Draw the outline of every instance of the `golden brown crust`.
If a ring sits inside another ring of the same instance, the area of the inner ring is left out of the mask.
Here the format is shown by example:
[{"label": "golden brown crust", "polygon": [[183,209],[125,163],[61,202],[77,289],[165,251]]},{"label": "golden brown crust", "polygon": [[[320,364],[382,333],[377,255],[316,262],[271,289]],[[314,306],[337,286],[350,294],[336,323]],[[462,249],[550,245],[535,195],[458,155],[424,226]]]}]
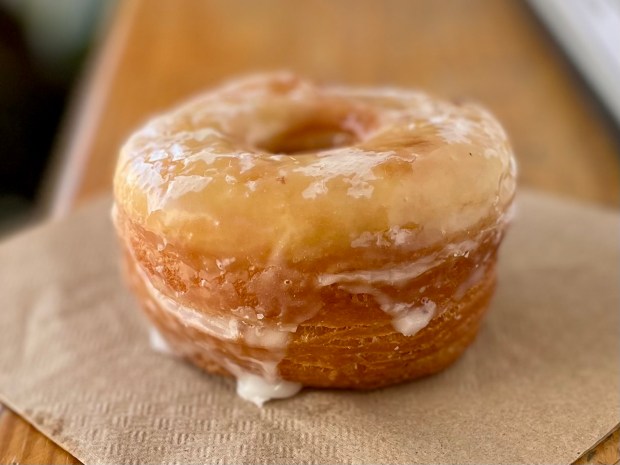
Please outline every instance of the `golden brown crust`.
[{"label": "golden brown crust", "polygon": [[[283,379],[300,383],[305,386],[319,387],[364,389],[382,387],[436,373],[454,362],[474,339],[494,288],[495,267],[489,267],[482,278],[461,301],[450,303],[444,312],[414,336],[405,336],[395,331],[385,313],[376,307],[372,299],[362,298],[352,303],[351,296],[344,293],[332,295],[328,312],[323,312],[312,319],[300,325],[289,341],[284,357],[277,366]],[[264,350],[247,346],[242,342],[224,342],[185,324],[182,318],[178,318],[163,309],[159,303],[152,299],[129,254],[124,254],[133,289],[138,296],[146,314],[174,351],[208,372],[226,375],[232,375],[221,363],[222,357],[229,358],[245,370],[261,374],[253,364],[235,356],[241,345],[244,355],[259,359],[266,355]],[[362,308],[365,318],[353,318],[352,314],[359,314]],[[330,320],[329,312],[338,316]]]},{"label": "golden brown crust", "polygon": [[484,110],[474,105],[452,105],[421,93],[388,89],[350,89],[318,86],[285,73],[250,78],[203,96],[173,112],[156,119],[132,136],[121,152],[115,178],[115,222],[123,246],[127,275],[147,315],[173,350],[210,372],[277,383],[280,379],[308,386],[364,389],[385,386],[437,372],[453,362],[474,339],[494,287],[496,254],[507,223],[507,214],[514,195],[516,171],[511,149],[500,125]]},{"label": "golden brown crust", "polygon": [[[269,300],[270,295],[257,297],[248,281],[240,282],[228,289],[220,276],[208,287],[183,279],[183,267],[192,267],[197,259],[190,251],[169,245],[158,248],[159,239],[128,220],[122,213],[117,213],[117,223],[126,238],[125,261],[132,286],[150,320],[174,350],[208,372],[231,375],[223,360],[228,360],[248,372],[264,376],[263,363],[274,363],[281,378],[308,386],[364,389],[385,386],[438,372],[456,360],[474,339],[492,293],[495,280],[496,247],[500,239],[496,230],[491,230],[467,256],[459,256],[447,260],[398,289],[383,288],[384,293],[395,292],[402,301],[416,300],[423,291],[424,298],[434,301],[443,311],[415,335],[406,337],[393,327],[391,316],[381,309],[373,294],[353,294],[336,284],[320,287],[309,285],[295,295],[305,306],[310,302],[317,311],[292,332],[281,356],[274,350],[250,346],[243,340],[226,341],[187,325],[184,317],[169,311],[149,292],[145,279],[158,285],[157,290],[169,298],[211,316],[230,316],[229,308],[252,307]],[[287,270],[285,276],[311,278],[306,270],[326,265],[302,263],[305,272]],[[278,290],[272,281],[261,292],[277,297]],[[280,316],[267,312],[261,323],[279,320]],[[469,284],[477,269],[483,271]],[[428,256],[430,250],[417,255]],[[487,266],[476,267],[483,261]]]}]

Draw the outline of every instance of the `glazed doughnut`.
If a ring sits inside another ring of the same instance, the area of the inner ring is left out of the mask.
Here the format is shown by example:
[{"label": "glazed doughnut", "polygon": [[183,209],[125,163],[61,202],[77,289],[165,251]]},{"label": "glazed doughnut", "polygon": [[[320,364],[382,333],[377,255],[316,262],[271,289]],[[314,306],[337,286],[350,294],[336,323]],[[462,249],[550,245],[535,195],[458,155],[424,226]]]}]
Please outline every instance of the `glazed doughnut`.
[{"label": "glazed doughnut", "polygon": [[236,377],[238,394],[261,405],[267,398],[292,396],[302,386],[363,389],[380,387],[435,373],[452,363],[474,339],[494,289],[497,251],[505,230],[515,190],[515,161],[506,136],[498,122],[479,105],[445,102],[420,92],[386,88],[354,88],[317,85],[288,73],[256,75],[232,82],[149,122],[129,139],[121,150],[114,181],[115,202],[114,219],[123,247],[127,274],[147,316],[171,350],[209,372]]}]

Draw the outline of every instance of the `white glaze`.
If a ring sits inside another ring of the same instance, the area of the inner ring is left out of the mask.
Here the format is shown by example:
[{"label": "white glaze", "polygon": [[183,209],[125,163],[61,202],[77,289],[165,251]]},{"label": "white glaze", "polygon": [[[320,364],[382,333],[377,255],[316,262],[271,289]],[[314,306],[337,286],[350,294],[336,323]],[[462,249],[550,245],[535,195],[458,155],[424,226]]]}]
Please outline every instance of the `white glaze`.
[{"label": "white glaze", "polygon": [[379,247],[389,247],[394,246],[399,247],[407,244],[415,234],[415,232],[409,229],[403,228],[400,226],[396,225],[391,227],[386,231],[366,231],[351,241],[351,248],[357,248],[370,247],[375,245]]},{"label": "white glaze", "polygon": [[255,166],[254,157],[253,155],[246,153],[244,153],[239,156],[240,164],[240,173],[242,174],[248,171],[254,167]]},{"label": "white glaze", "polygon": [[383,163],[388,159],[396,155],[392,152],[366,152],[356,149],[347,148],[332,150],[323,154],[310,164],[293,169],[293,172],[298,172],[315,179],[302,193],[302,197],[306,199],[312,199],[328,193],[328,182],[337,177],[341,177],[350,186],[347,191],[347,195],[356,198],[370,198],[374,189],[370,182],[377,179],[373,172],[373,168]]},{"label": "white glaze", "polygon": [[[251,324],[246,323],[243,319],[233,315],[221,317],[211,315],[198,311],[191,307],[182,305],[162,293],[154,287],[144,272],[140,271],[139,274],[151,298],[164,310],[170,313],[185,324],[218,339],[230,341],[235,341],[243,338],[245,343],[249,346],[267,348],[274,350],[286,348],[290,333],[295,332],[297,327],[293,325],[287,325],[269,326],[258,321]],[[254,314],[257,309],[250,309]],[[239,307],[244,309],[249,307]]]},{"label": "white glaze", "polygon": [[398,246],[406,244],[412,236],[413,236],[414,232],[408,229],[404,229],[397,225],[391,227],[388,231],[388,236],[389,238],[395,246]]},{"label": "white glaze", "polygon": [[163,354],[171,354],[173,353],[170,347],[166,341],[160,333],[155,327],[151,326],[149,329],[149,342],[152,349]]},{"label": "white glaze", "polygon": [[459,301],[465,296],[467,292],[481,282],[486,272],[486,264],[479,264],[465,281],[461,283],[455,292],[453,296],[455,300]]},{"label": "white glaze", "polygon": [[183,322],[186,326],[190,326],[213,337],[224,340],[235,341],[242,335],[239,328],[239,322],[235,317],[226,318],[216,317],[199,312],[192,308],[180,304],[158,291],[148,279],[144,281],[147,289],[153,299],[158,303],[161,308],[170,313]]},{"label": "white glaze", "polygon": [[471,137],[475,128],[474,122],[464,118],[453,118],[437,125],[438,127],[438,135],[443,138],[444,142],[451,144],[455,144],[459,143],[464,144],[471,144]]},{"label": "white glaze", "polygon": [[200,192],[208,185],[212,182],[213,178],[206,176],[177,176],[168,183],[166,191],[163,195],[155,195],[149,196],[149,207],[150,213],[164,209],[168,203],[183,196],[188,193],[193,192]]},{"label": "white glaze", "polygon": [[248,326],[244,332],[244,340],[248,346],[260,347],[272,350],[286,349],[291,331],[283,330],[278,327],[272,327],[264,325],[259,326]]},{"label": "white glaze", "polygon": [[404,306],[400,308],[398,312],[393,313],[394,317],[392,323],[395,329],[405,336],[412,336],[428,325],[428,324],[435,315],[437,307],[433,301],[423,299],[422,305],[418,306]]},{"label": "white glaze", "polygon": [[450,257],[466,256],[479,245],[476,240],[467,239],[463,241],[445,246],[441,251],[425,256],[413,262],[407,263],[397,266],[391,266],[383,269],[365,270],[360,270],[337,273],[327,273],[319,275],[317,278],[319,286],[328,286],[335,283],[364,283],[368,284],[381,283],[386,283],[392,285],[396,285],[404,283],[417,277],[441,264]]},{"label": "white glaze", "polygon": [[236,261],[236,257],[229,257],[221,259],[216,259],[216,266],[222,271],[223,271]]},{"label": "white glaze", "polygon": [[380,309],[392,317],[392,325],[395,330],[406,336],[412,336],[428,325],[432,318],[438,314],[436,303],[424,298],[419,302],[407,302],[395,299],[380,290],[376,287],[367,283],[340,284],[341,288],[353,294],[364,294],[371,295],[379,305]]},{"label": "white glaze", "polygon": [[374,232],[366,231],[351,241],[351,248],[357,248],[370,247],[374,245],[381,247],[386,247],[392,244],[384,238],[384,232]]},{"label": "white glaze", "polygon": [[[142,270],[138,269],[138,273],[151,297],[162,309],[168,312],[176,319],[186,325],[191,326],[211,336],[222,340],[235,341],[242,337],[246,345],[268,349],[267,358],[263,360],[248,357],[240,352],[234,355],[255,368],[262,376],[246,371],[228,359],[219,360],[223,367],[237,378],[237,395],[254,403],[260,407],[268,400],[285,398],[295,395],[301,388],[300,384],[282,380],[279,376],[277,365],[283,357],[287,346],[290,333],[296,331],[296,325],[285,325],[269,326],[262,324],[247,325],[235,316],[220,318],[211,316],[179,304],[156,289]],[[170,347],[156,329],[151,327],[149,333],[150,344],[154,350],[168,354],[172,353]],[[257,319],[262,320],[265,316],[257,313]],[[229,348],[234,351],[235,346]]]},{"label": "white glaze", "polygon": [[434,256],[425,256],[414,262],[394,267],[390,267],[382,269],[353,271],[329,274],[329,273],[319,275],[317,279],[320,286],[328,286],[337,283],[365,283],[371,285],[377,283],[385,283],[393,285],[404,283],[419,276],[442,263],[445,259],[439,259]]},{"label": "white glaze", "polygon": [[274,399],[281,399],[291,397],[298,393],[302,387],[301,383],[296,383],[283,380],[279,380],[275,382],[271,382],[262,377],[246,372],[236,375],[237,383],[236,393],[244,399],[252,402],[261,408],[265,402]]},{"label": "white glaze", "polygon": [[[414,335],[428,324],[434,316],[439,314],[436,303],[423,298],[421,302],[407,302],[395,299],[378,289],[376,284],[384,284],[399,287],[440,265],[452,257],[467,257],[479,244],[483,231],[479,236],[473,239],[468,239],[455,243],[448,244],[441,250],[421,258],[413,262],[394,267],[371,270],[361,270],[337,273],[322,274],[317,277],[318,286],[327,286],[335,284],[353,294],[367,294],[372,296],[384,312],[392,316],[392,326],[402,334],[408,336]],[[476,282],[468,280],[464,286],[469,286],[456,292],[465,292]],[[472,280],[481,279],[483,272],[480,276],[475,273],[469,278]]]}]

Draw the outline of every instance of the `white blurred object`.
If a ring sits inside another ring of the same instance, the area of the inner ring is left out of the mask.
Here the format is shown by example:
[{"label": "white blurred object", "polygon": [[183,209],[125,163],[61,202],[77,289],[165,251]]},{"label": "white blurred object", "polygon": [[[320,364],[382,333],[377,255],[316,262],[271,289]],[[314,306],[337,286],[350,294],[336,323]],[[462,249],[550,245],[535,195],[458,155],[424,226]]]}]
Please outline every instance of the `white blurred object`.
[{"label": "white blurred object", "polygon": [[608,108],[620,126],[620,0],[528,0],[530,5],[547,26],[597,93],[604,104]]},{"label": "white blurred object", "polygon": [[161,334],[155,327],[151,326],[149,329],[149,339],[150,345],[152,349],[163,354],[171,355],[174,354],[167,342]]}]

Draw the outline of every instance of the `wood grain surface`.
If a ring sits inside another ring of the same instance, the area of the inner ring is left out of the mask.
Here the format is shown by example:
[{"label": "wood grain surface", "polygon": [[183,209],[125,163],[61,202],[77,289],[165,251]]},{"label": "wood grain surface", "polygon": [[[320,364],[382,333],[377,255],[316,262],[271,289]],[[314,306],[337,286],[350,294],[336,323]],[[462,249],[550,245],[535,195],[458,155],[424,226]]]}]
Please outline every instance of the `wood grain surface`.
[{"label": "wood grain surface", "polygon": [[[57,154],[54,187],[48,200],[53,216],[63,216],[77,204],[109,189],[117,151],[124,138],[151,114],[160,111],[188,96],[231,76],[258,70],[289,69],[320,80],[354,84],[417,86],[447,97],[475,99],[486,105],[501,119],[511,136],[519,161],[521,183],[560,195],[614,207],[620,206],[620,137],[576,73],[522,0],[343,0],[335,1],[241,0],[122,0],[77,94]],[[0,463],[78,463],[75,459],[42,436],[19,417],[0,407]],[[600,444],[584,454],[577,463],[619,463],[620,434],[617,429]]]},{"label": "wood grain surface", "polygon": [[71,464],[79,464],[80,462],[41,433],[23,419],[0,404],[0,464],[56,464],[60,465]]}]

